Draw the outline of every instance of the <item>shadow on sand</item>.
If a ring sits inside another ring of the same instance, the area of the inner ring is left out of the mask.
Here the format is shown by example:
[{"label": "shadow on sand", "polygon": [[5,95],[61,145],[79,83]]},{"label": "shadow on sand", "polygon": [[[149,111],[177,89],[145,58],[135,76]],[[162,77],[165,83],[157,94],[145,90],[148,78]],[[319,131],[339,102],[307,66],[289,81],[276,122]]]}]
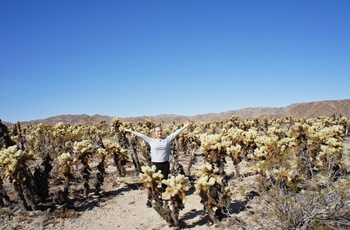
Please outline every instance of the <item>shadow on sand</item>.
[{"label": "shadow on sand", "polygon": [[[204,209],[199,210],[193,209],[189,212],[185,213],[185,214],[181,219],[181,228],[195,228],[199,226],[209,225],[213,224],[212,221],[209,216]],[[246,206],[249,201],[250,200],[256,196],[260,195],[259,194],[254,192],[252,192],[247,195],[246,194],[246,198],[244,202],[236,202],[230,203],[227,207],[227,214],[222,215],[218,216],[218,220],[220,221],[223,219],[228,217],[233,214],[237,214],[243,211],[247,210],[247,206]],[[188,195],[193,194],[194,190],[193,191],[192,189],[185,194]],[[195,218],[199,219],[189,224],[185,223],[191,221],[189,220],[197,219]]]},{"label": "shadow on sand", "polygon": [[[87,198],[84,197],[80,195],[80,196],[73,199],[71,201],[73,204],[75,211],[79,212],[83,212],[87,210],[91,210],[96,207],[100,207],[100,203],[106,202],[107,201],[125,192],[127,192],[140,189],[141,186],[142,188],[142,183],[130,183],[125,186],[121,188],[115,190],[104,192],[98,195],[90,195],[94,193],[94,191],[92,190],[89,197]],[[79,194],[82,194],[82,191],[75,191]]]},{"label": "shadow on sand", "polygon": [[[199,226],[203,226],[211,223],[211,221],[209,217],[204,210],[200,210],[192,209],[192,210],[184,215],[181,219],[181,227],[186,228],[195,228]],[[200,217],[200,218],[190,224],[186,224],[186,220],[187,221],[197,218],[199,215]]]}]

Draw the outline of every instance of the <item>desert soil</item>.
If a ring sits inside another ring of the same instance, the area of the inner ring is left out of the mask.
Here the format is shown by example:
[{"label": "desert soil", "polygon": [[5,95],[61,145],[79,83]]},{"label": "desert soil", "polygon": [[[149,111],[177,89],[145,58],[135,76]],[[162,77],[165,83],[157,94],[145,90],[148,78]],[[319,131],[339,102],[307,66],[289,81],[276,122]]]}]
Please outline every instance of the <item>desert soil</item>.
[{"label": "desert soil", "polygon": [[[97,206],[93,206],[81,213],[78,218],[68,218],[62,219],[57,223],[47,226],[47,229],[87,229],[85,230],[105,229],[160,229],[158,230],[172,229],[160,216],[153,208],[146,207],[147,193],[139,183],[139,179],[136,177],[129,176],[124,178],[118,178],[118,188],[111,191],[115,196],[111,199]],[[185,205],[185,209],[181,211],[181,220],[184,220],[183,228],[208,229],[209,220],[206,216],[201,205],[199,196],[192,194],[188,196],[187,202]]]},{"label": "desert soil", "polygon": [[[53,211],[35,211],[29,212],[25,211],[17,204],[0,209],[0,229],[5,230],[23,229],[27,230],[31,229],[35,230],[40,229],[56,230],[65,229],[83,229],[90,230],[103,229],[107,230],[112,229],[152,229],[163,230],[172,229],[153,208],[146,207],[147,195],[147,191],[140,182],[140,178],[132,173],[124,177],[117,176],[115,167],[110,165],[107,169],[107,173],[103,187],[104,194],[100,197],[90,194],[88,199],[75,199],[74,208],[66,210],[62,206]],[[211,225],[208,217],[204,211],[198,195],[193,194],[193,188],[188,193],[185,207],[180,213],[181,229],[218,229],[218,226]]]}]

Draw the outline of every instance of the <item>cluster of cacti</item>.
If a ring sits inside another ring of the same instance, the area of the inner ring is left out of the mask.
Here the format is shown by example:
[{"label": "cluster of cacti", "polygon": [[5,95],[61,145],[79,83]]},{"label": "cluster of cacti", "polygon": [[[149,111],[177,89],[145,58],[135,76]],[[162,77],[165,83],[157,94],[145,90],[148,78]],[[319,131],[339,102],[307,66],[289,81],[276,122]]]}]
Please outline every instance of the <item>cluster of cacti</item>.
[{"label": "cluster of cacti", "polygon": [[[39,124],[35,126],[31,126],[21,127],[20,123],[16,123],[13,128],[12,137],[17,143],[18,149],[25,153],[32,152],[36,159],[41,161],[40,165],[36,165],[26,166],[27,170],[27,174],[32,176],[30,184],[32,184],[34,197],[38,197],[39,202],[44,202],[50,196],[49,191],[49,185],[56,185],[57,179],[49,182],[50,178],[54,178],[61,175],[63,180],[63,191],[54,190],[53,195],[54,203],[65,203],[69,202],[69,188],[71,180],[75,178],[73,174],[76,168],[80,168],[81,172],[76,171],[78,181],[81,174],[83,180],[84,194],[86,197],[90,191],[90,177],[92,169],[90,163],[91,160],[98,161],[95,186],[95,193],[99,193],[102,183],[103,185],[107,156],[103,153],[108,150],[101,144],[101,140],[105,139],[109,140],[115,134],[108,131],[109,125],[103,122],[93,125],[85,125],[81,124],[73,125],[65,124],[60,122],[55,125],[49,125]],[[120,162],[124,162],[127,157],[123,149],[118,148],[118,153],[122,153]],[[15,180],[11,180],[16,188],[20,189]],[[3,179],[7,176],[2,173],[1,178]],[[26,196],[21,196],[20,199],[24,200]],[[82,163],[82,167],[78,166]]]},{"label": "cluster of cacti", "polygon": [[104,146],[107,152],[111,154],[112,154],[113,159],[116,166],[118,170],[118,174],[121,176],[125,176],[126,175],[126,171],[125,166],[128,161],[128,159],[127,150],[123,149],[118,143],[109,141],[105,141],[104,144]]},{"label": "cluster of cacti", "polygon": [[62,196],[63,201],[68,202],[69,196],[69,192],[70,180],[72,179],[74,171],[73,162],[74,159],[70,153],[63,153],[57,158],[60,166],[59,167],[59,173],[64,180],[64,184],[63,197]]},{"label": "cluster of cacti", "polygon": [[14,185],[15,190],[23,206],[28,210],[36,210],[39,200],[37,196],[36,188],[34,183],[33,176],[28,167],[28,160],[35,160],[34,153],[31,151],[22,150],[17,148],[17,144],[9,147],[5,149],[0,150],[0,165],[4,170],[2,177],[5,179],[9,179]]},{"label": "cluster of cacti", "polygon": [[[144,184],[152,198],[153,202],[153,207],[161,216],[165,220],[172,226],[177,227],[180,225],[179,218],[179,212],[183,209],[186,202],[186,192],[190,189],[191,185],[187,177],[183,175],[172,176],[172,177],[166,180],[162,179],[164,178],[160,170],[156,173],[156,167],[142,166],[142,173],[140,173],[140,179]],[[163,185],[167,185],[165,191],[163,191]],[[170,201],[169,203],[164,199],[169,199]]]},{"label": "cluster of cacti", "polygon": [[[130,144],[132,148],[132,161],[134,165],[136,170],[136,174],[137,174],[141,173],[141,166],[138,154],[136,153],[141,153],[148,165],[150,166],[151,164],[150,148],[148,144],[147,143],[141,139],[132,137],[130,141]],[[136,127],[132,126],[134,130],[145,135],[152,137],[154,134],[154,129],[156,125],[156,124],[151,121],[147,119],[146,118],[145,122],[138,122]]]},{"label": "cluster of cacti", "polygon": [[191,172],[192,166],[196,163],[200,145],[200,137],[201,131],[200,127],[196,127],[190,126],[191,127],[187,127],[184,131],[180,133],[178,140],[179,144],[179,146],[182,146],[184,153],[186,156],[186,158],[189,158],[187,167],[185,171],[185,175],[189,177],[191,176]]},{"label": "cluster of cacti", "polygon": [[225,184],[225,178],[222,177],[214,172],[212,165],[207,163],[202,165],[199,170],[194,171],[194,175],[198,178],[195,184],[195,193],[201,197],[201,201],[210,218],[213,223],[217,223],[219,218],[227,212],[227,208],[231,201],[231,188]]},{"label": "cluster of cacti", "polygon": [[[171,146],[172,154],[172,174],[183,174],[195,177],[194,187],[212,221],[217,222],[220,215],[225,212],[228,202],[235,199],[231,194],[229,180],[233,178],[257,175],[265,181],[267,186],[275,186],[298,193],[304,190],[306,181],[316,178],[327,178],[335,181],[350,172],[349,164],[344,156],[343,140],[348,133],[350,123],[347,118],[335,118],[321,117],[314,119],[295,119],[288,117],[283,119],[271,118],[239,120],[236,115],[225,121],[195,123],[181,133]],[[143,122],[133,123],[122,122],[115,118],[110,125],[105,122],[73,125],[61,123],[54,125],[40,125],[21,127],[20,123],[14,125],[11,138],[18,145],[2,148],[0,156],[0,205],[9,201],[1,187],[9,178],[18,194],[19,199],[27,209],[36,209],[39,202],[43,202],[51,195],[48,193],[50,185],[56,186],[63,182],[63,190],[61,200],[53,203],[66,203],[70,201],[70,184],[75,176],[78,184],[82,178],[84,196],[88,199],[92,180],[91,175],[95,175],[95,194],[101,194],[107,163],[110,158],[115,162],[119,176],[126,176],[126,166],[130,157],[134,167],[130,171],[140,174],[142,165],[150,165],[150,154],[148,145],[140,138],[129,138],[123,127],[127,127],[151,137],[157,124],[149,120]],[[171,225],[178,226],[178,211],[182,209],[186,199],[185,193],[189,186],[188,179],[181,175],[175,176],[163,181],[162,175],[150,168],[142,168],[141,180],[153,196],[154,207]],[[162,124],[164,136],[179,128],[181,124]],[[197,171],[191,173],[194,163],[198,160],[204,160],[204,165]],[[60,175],[63,181],[53,180]],[[187,164],[186,171],[179,168]],[[225,163],[232,160],[233,165]],[[31,165],[29,160],[35,160]],[[166,190],[161,189],[166,184]],[[40,185],[40,189],[35,189]]]},{"label": "cluster of cacti", "polygon": [[226,154],[226,148],[232,144],[232,143],[227,140],[227,138],[221,134],[202,134],[200,138],[201,144],[200,148],[204,153],[207,161],[211,163],[216,165],[219,170],[219,174],[223,177],[225,173],[224,169],[224,166],[226,162],[225,158]]},{"label": "cluster of cacti", "polygon": [[[206,155],[206,160],[218,169],[215,174],[222,175],[225,170],[225,156],[231,157],[235,167],[242,163],[249,163],[249,174],[260,174],[269,179],[276,182],[281,183],[296,191],[298,190],[298,183],[303,180],[309,178],[311,174],[323,171],[315,166],[323,165],[323,170],[327,170],[332,167],[335,173],[337,167],[344,167],[341,161],[342,145],[344,129],[337,125],[337,121],[331,121],[327,118],[313,119],[296,119],[288,118],[280,120],[281,119],[246,120],[242,123],[234,117],[224,124],[219,122],[213,123],[197,124],[196,130],[203,131],[196,136],[200,138],[200,150]],[[205,176],[203,179],[196,182],[200,184],[205,182],[210,185],[214,180],[206,180]],[[309,135],[311,130],[315,130],[316,136]],[[324,125],[319,127],[318,120],[321,120]],[[327,138],[321,138],[323,133],[327,134]],[[179,141],[185,138],[180,136]],[[317,140],[316,145],[312,140]],[[238,170],[234,175],[239,175]],[[344,124],[344,117],[342,121]],[[229,195],[225,197],[228,199]]]},{"label": "cluster of cacti", "polygon": [[150,189],[150,192],[155,195],[158,196],[159,196],[160,189],[161,187],[162,181],[164,177],[160,170],[156,172],[156,166],[153,165],[152,167],[147,166],[143,166],[142,169],[142,173],[139,174],[141,182],[143,182],[146,188]]},{"label": "cluster of cacti", "polygon": [[[301,180],[311,178],[316,174],[326,171],[333,171],[332,176],[338,173],[341,167],[341,160],[343,149],[343,127],[335,124],[331,126],[325,117],[324,119],[313,121],[314,122],[306,121],[303,123],[296,122],[284,135],[276,135],[271,133],[266,135],[262,134],[256,138],[257,147],[254,152],[255,157],[259,160],[256,164],[258,172],[262,173],[266,176],[271,177],[277,181],[282,182],[288,186],[295,187],[295,183]],[[328,128],[323,125],[328,123]]]},{"label": "cluster of cacti", "polygon": [[180,174],[176,176],[173,176],[169,179],[163,181],[164,184],[167,185],[166,190],[162,195],[163,199],[164,198],[170,197],[171,202],[177,202],[176,206],[180,207],[182,209],[186,201],[186,196],[185,192],[186,192],[190,189],[191,185],[187,177],[181,174]]},{"label": "cluster of cacti", "polygon": [[108,151],[104,148],[99,148],[97,149],[97,153],[99,156],[99,164],[97,165],[98,173],[96,174],[95,191],[95,195],[99,195],[100,191],[101,191],[101,187],[103,184],[104,183],[105,169],[107,167],[106,158],[108,154]]},{"label": "cluster of cacti", "polygon": [[177,227],[180,225],[179,218],[179,214],[180,210],[184,209],[186,201],[187,201],[186,197],[186,193],[191,187],[191,185],[188,179],[189,178],[182,175],[180,174],[176,176],[172,176],[170,179],[164,180],[163,179],[163,183],[168,187],[166,187],[166,191],[162,194],[162,199],[170,198],[171,214],[172,219],[174,223],[173,225]]},{"label": "cluster of cacti", "polygon": [[89,179],[90,181],[91,168],[89,164],[91,156],[93,155],[95,151],[94,146],[92,141],[88,140],[84,140],[79,142],[75,142],[73,147],[76,154],[76,159],[81,162],[84,165],[81,169],[81,173],[83,178],[84,188],[84,197],[88,196],[90,190]]},{"label": "cluster of cacti", "polygon": [[144,166],[140,169],[144,172],[139,174],[140,180],[144,185],[147,190],[148,195],[148,199],[152,201],[152,207],[157,211],[159,215],[171,225],[175,224],[174,223],[173,220],[171,216],[171,211],[169,207],[169,206],[163,204],[162,194],[163,190],[162,185],[162,181],[164,177],[160,170],[156,172],[156,166],[153,165],[152,167],[148,166]]},{"label": "cluster of cacti", "polygon": [[39,197],[41,202],[44,203],[49,197],[49,179],[50,175],[49,175],[53,167],[52,166],[52,160],[49,154],[48,154],[41,160],[43,160],[40,166],[39,166],[35,168],[33,177],[35,186]]}]

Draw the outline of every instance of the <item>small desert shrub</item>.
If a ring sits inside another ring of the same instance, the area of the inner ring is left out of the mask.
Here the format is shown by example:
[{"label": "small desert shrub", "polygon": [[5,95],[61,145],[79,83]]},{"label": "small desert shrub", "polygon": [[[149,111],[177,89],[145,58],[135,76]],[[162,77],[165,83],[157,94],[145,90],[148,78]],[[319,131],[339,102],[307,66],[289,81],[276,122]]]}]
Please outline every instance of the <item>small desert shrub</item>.
[{"label": "small desert shrub", "polygon": [[301,192],[294,192],[283,187],[271,183],[271,187],[262,186],[260,191],[262,202],[259,210],[254,214],[256,223],[264,228],[277,229],[347,229],[350,225],[350,192],[349,194],[350,183],[350,179],[340,179],[334,182],[330,180],[326,183],[316,178],[304,182],[304,183],[298,186],[302,187]]}]

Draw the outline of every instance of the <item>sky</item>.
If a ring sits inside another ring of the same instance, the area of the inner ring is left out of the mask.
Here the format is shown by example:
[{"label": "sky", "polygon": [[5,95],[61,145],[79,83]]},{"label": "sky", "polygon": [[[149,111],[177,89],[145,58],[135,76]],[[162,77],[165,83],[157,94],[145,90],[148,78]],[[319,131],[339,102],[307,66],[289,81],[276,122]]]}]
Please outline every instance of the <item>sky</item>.
[{"label": "sky", "polygon": [[0,0],[0,94],[1,100],[0,119],[9,122],[36,120],[63,114],[98,114],[122,118],[127,117],[173,114],[191,116],[208,113],[216,113],[251,107],[283,107],[296,103],[330,100],[350,99],[350,0],[308,0],[216,0],[122,0]]}]

